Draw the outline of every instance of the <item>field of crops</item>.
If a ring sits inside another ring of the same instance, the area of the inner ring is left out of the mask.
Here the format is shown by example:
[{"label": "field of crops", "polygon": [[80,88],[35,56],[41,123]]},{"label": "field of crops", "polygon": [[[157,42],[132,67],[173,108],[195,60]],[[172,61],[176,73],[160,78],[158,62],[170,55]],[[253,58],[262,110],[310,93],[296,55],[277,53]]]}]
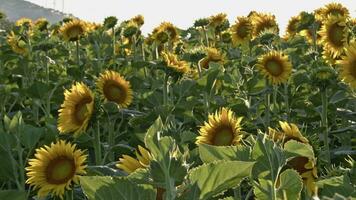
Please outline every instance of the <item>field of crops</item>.
[{"label": "field of crops", "polygon": [[356,199],[356,19],[348,9],[341,4],[331,3],[310,13],[304,12],[290,19],[287,29],[281,34],[274,14],[251,11],[249,15],[237,17],[235,22],[229,22],[223,13],[196,20],[190,28],[184,30],[164,21],[147,36],[140,32],[145,19],[140,15],[124,21],[108,16],[101,25],[69,17],[56,24],[49,24],[46,19],[31,20],[24,18],[13,24],[5,23],[6,17],[0,14],[0,25],[7,24],[0,33],[0,200],[44,199],[91,200],[147,200],[250,199],[270,200],[325,199]]}]

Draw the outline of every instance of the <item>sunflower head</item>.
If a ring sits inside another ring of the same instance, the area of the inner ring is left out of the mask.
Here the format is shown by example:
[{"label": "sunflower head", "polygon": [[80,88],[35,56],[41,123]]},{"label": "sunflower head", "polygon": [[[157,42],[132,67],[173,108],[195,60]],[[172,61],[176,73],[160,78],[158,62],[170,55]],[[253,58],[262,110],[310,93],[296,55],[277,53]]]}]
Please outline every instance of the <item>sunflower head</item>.
[{"label": "sunflower head", "polygon": [[65,98],[60,110],[59,109],[58,129],[60,133],[67,133],[74,132],[74,136],[78,136],[78,135],[86,130],[94,109],[94,95],[91,91],[85,84],[81,83],[75,83],[70,90],[65,90],[64,94]]},{"label": "sunflower head", "polygon": [[347,41],[348,33],[346,25],[346,18],[339,15],[335,16],[330,14],[324,23],[319,33],[321,36],[322,43],[324,46],[324,50],[326,50],[330,52],[333,58],[340,56],[343,52],[345,45],[346,47]]},{"label": "sunflower head", "polygon": [[222,108],[214,114],[209,114],[208,119],[200,129],[199,132],[200,136],[197,137],[196,144],[208,144],[218,146],[227,146],[236,145],[240,144],[242,137],[241,131],[241,127],[240,122],[241,124],[242,117],[236,117],[234,113],[230,109],[226,108]]},{"label": "sunflower head", "polygon": [[86,27],[86,31],[89,33],[97,30],[101,28],[102,26],[101,24],[93,22],[85,22]]},{"label": "sunflower head", "polygon": [[258,58],[258,62],[257,67],[261,73],[263,75],[273,84],[277,85],[288,81],[292,71],[292,65],[288,58],[288,56],[282,54],[284,53],[277,51],[272,51],[265,54]]},{"label": "sunflower head", "polygon": [[301,142],[307,144],[309,143],[308,139],[303,136],[300,131],[296,124],[285,122],[279,121],[279,122],[281,129],[280,131],[269,127],[268,136],[275,141],[281,141],[283,145],[284,144],[289,141],[291,140],[295,140],[299,142]]},{"label": "sunflower head", "polygon": [[35,24],[35,26],[38,30],[43,31],[48,29],[49,23],[47,19],[45,18],[40,18],[36,20],[34,24]]},{"label": "sunflower head", "polygon": [[349,16],[349,12],[347,8],[345,7],[340,3],[329,3],[322,8],[316,11],[319,11],[314,14],[316,14],[316,18],[321,21],[328,17],[330,15],[334,16],[338,16],[338,15],[342,17],[348,18]]},{"label": "sunflower head", "polygon": [[182,74],[188,73],[190,69],[190,68],[187,62],[186,61],[182,61],[178,59],[178,56],[172,53],[166,52],[162,52],[162,56],[163,60],[167,66],[167,67],[171,69],[175,72]]},{"label": "sunflower head", "polygon": [[340,75],[340,79],[351,86],[351,88],[356,89],[356,42],[353,42],[346,48],[345,53],[347,55],[342,56],[341,60],[337,61],[337,65],[339,65]]},{"label": "sunflower head", "polygon": [[249,42],[251,38],[252,30],[252,25],[249,17],[238,17],[236,23],[233,25],[232,25],[230,29],[232,37],[232,41],[234,45],[243,44],[245,44]]},{"label": "sunflower head", "polygon": [[209,17],[209,25],[215,28],[219,26],[223,25],[223,24],[227,19],[227,15],[224,13],[220,13],[216,15],[214,15]]},{"label": "sunflower head", "polygon": [[194,27],[204,27],[208,25],[209,23],[209,19],[207,18],[199,18],[201,19],[197,19],[194,23]]},{"label": "sunflower head", "polygon": [[86,165],[84,164],[87,158],[83,151],[76,149],[76,144],[66,143],[65,141],[59,140],[59,141],[48,146],[47,145],[38,149],[36,149],[35,158],[29,160],[29,165],[26,169],[28,178],[26,183],[34,187],[34,189],[38,189],[38,197],[46,197],[49,193],[60,197],[63,199],[65,189],[70,189],[72,182],[78,183],[79,179],[79,176],[85,174]]},{"label": "sunflower head", "polygon": [[205,50],[206,56],[202,59],[198,62],[200,62],[200,66],[206,69],[209,68],[209,63],[212,62],[217,62],[223,64],[225,61],[225,57],[218,49],[210,47],[206,47]]},{"label": "sunflower head", "polygon": [[313,196],[317,194],[317,189],[316,182],[317,174],[316,159],[314,158],[310,158],[299,156],[293,158],[287,162],[287,167],[296,170],[302,178],[304,185],[306,188],[308,193]]},{"label": "sunflower head", "polygon": [[132,35],[136,35],[139,30],[139,26],[134,22],[133,21],[129,21],[126,25],[123,32],[123,36],[128,38],[134,36]]},{"label": "sunflower head", "polygon": [[130,21],[134,22],[137,26],[141,27],[144,23],[144,17],[142,15],[138,15],[134,17],[130,20]]},{"label": "sunflower head", "polygon": [[152,159],[152,157],[149,151],[141,146],[139,144],[138,149],[139,150],[135,152],[137,159],[134,158],[128,155],[123,155],[122,158],[119,158],[119,163],[117,164],[116,165],[117,168],[121,169],[127,173],[129,174],[133,172],[137,169],[141,168],[145,168],[149,167],[150,162]]},{"label": "sunflower head", "polygon": [[322,58],[324,59],[325,63],[326,63],[332,66],[335,66],[336,62],[341,59],[341,55],[334,58],[335,57],[333,57],[331,52],[325,49],[323,49],[322,54]]},{"label": "sunflower head", "polygon": [[279,32],[278,24],[277,23],[274,15],[261,13],[259,13],[251,15],[250,19],[253,26],[252,36],[254,38],[258,37],[261,33],[267,30],[268,30],[276,34],[280,33]]},{"label": "sunflower head", "polygon": [[32,19],[26,18],[22,18],[18,20],[15,22],[15,25],[20,27],[21,26],[32,27],[33,25],[33,23]]},{"label": "sunflower head", "polygon": [[60,28],[60,32],[65,40],[68,41],[76,41],[80,39],[86,32],[87,31],[87,27],[85,22],[80,20],[73,20],[68,22],[67,22]]},{"label": "sunflower head", "polygon": [[114,16],[108,16],[110,17],[106,17],[104,20],[104,26],[107,30],[108,29],[114,28],[117,23],[118,19]]},{"label": "sunflower head", "polygon": [[298,23],[299,23],[301,19],[300,15],[296,16],[294,16],[290,19],[286,28],[286,30],[284,38],[288,39],[294,37],[298,32],[297,27],[298,29]]},{"label": "sunflower head", "polygon": [[125,108],[129,106],[132,102],[133,97],[132,93],[133,94],[130,83],[123,78],[118,72],[112,71],[107,70],[101,74],[97,80],[96,84],[99,92],[106,101],[110,101],[114,102],[121,108]]},{"label": "sunflower head", "polygon": [[7,42],[11,47],[14,52],[21,55],[26,55],[28,52],[27,44],[25,40],[20,36],[16,35],[12,30],[9,35],[7,37]]}]

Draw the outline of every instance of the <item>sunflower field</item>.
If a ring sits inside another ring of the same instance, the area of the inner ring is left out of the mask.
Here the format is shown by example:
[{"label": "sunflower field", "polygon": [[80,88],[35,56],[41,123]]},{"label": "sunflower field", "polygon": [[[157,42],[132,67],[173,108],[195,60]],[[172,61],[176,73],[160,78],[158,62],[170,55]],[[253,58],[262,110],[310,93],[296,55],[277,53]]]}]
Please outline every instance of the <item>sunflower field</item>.
[{"label": "sunflower field", "polygon": [[51,24],[44,18],[33,21],[24,17],[15,23],[9,23],[4,14],[0,14],[0,179],[0,200],[38,200],[55,199],[78,200],[201,200],[245,200],[356,199],[356,20],[342,4],[330,3],[310,13],[304,12],[291,18],[282,36],[274,14],[251,11],[247,16],[239,16],[231,25],[224,13],[196,20],[189,29],[180,29],[169,22],[163,22],[148,35],[141,34],[144,16],[139,15],[121,22],[115,17],[107,17],[101,25],[74,18],[66,18],[56,24]]}]

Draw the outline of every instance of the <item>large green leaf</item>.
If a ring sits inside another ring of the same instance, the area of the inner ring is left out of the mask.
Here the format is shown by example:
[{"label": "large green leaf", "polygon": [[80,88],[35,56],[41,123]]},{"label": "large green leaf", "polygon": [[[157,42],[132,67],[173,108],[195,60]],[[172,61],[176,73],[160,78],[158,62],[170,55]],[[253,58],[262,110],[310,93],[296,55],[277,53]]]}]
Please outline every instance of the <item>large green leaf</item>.
[{"label": "large green leaf", "polygon": [[187,186],[187,190],[181,198],[182,199],[208,199],[217,194],[231,188],[238,186],[242,179],[249,176],[251,172],[254,162],[236,161],[218,161],[213,163],[205,164],[194,169],[188,174],[189,185]]},{"label": "large green leaf", "polygon": [[318,181],[317,184],[319,188],[320,193],[319,191],[320,196],[323,196],[332,197],[337,193],[347,197],[351,197],[356,198],[356,192],[354,186],[351,184],[350,179],[347,175],[341,175],[343,176],[332,177]]},{"label": "large green leaf", "polygon": [[294,140],[291,140],[284,144],[284,150],[287,157],[303,156],[304,157],[310,158],[314,158],[314,153],[312,148],[309,144],[305,144]]},{"label": "large green leaf", "polygon": [[26,191],[12,190],[1,190],[0,193],[0,199],[3,200],[25,200],[26,198]]},{"label": "large green leaf", "polygon": [[297,171],[296,171],[292,169],[287,169],[280,174],[279,179],[279,187],[277,188],[277,192],[279,199],[295,200],[299,200],[300,199],[300,195],[303,188],[303,184],[302,180]]},{"label": "large green leaf", "polygon": [[201,144],[200,146],[199,144],[199,153],[201,160],[205,163],[207,163],[219,160],[233,160],[248,161],[249,159],[250,154],[250,150],[248,147],[242,146],[214,146],[205,144]]},{"label": "large green leaf", "polygon": [[163,123],[160,117],[158,118],[157,118],[153,125],[149,128],[145,136],[145,143],[146,147],[150,150],[151,154],[155,157],[160,154],[160,151],[158,145],[158,140],[160,136],[159,133],[162,131],[163,127]]},{"label": "large green leaf", "polygon": [[84,176],[80,178],[80,183],[86,197],[90,200],[118,200],[116,199],[125,200],[138,200],[136,199],[145,200],[150,200],[155,199],[156,193],[155,189],[151,185],[137,184],[132,182],[126,178],[122,177],[116,178],[104,176]]}]

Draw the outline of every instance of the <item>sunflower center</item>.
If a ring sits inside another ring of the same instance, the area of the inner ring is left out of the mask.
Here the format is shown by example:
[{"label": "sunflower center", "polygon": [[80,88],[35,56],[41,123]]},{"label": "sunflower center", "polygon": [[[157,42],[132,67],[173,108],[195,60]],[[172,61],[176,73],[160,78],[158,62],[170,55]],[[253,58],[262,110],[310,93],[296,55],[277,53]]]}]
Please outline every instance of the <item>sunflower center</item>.
[{"label": "sunflower center", "polygon": [[60,156],[49,162],[49,163],[46,169],[46,177],[47,181],[51,184],[57,184],[57,185],[66,183],[73,178],[73,177],[75,173],[75,165],[74,160],[65,156]]},{"label": "sunflower center", "polygon": [[267,71],[274,76],[278,76],[282,74],[283,70],[283,68],[280,63],[276,60],[269,60],[267,61],[265,66]]},{"label": "sunflower center", "polygon": [[242,38],[245,38],[249,33],[249,29],[247,25],[248,24],[242,24],[237,30],[237,35]]},{"label": "sunflower center", "polygon": [[337,46],[343,46],[344,32],[344,27],[337,24],[335,24],[331,26],[329,32],[329,38],[332,43]]},{"label": "sunflower center", "polygon": [[83,34],[84,31],[83,31],[82,27],[78,26],[74,26],[70,28],[67,33],[69,38],[71,39],[69,40],[78,40],[80,35]]},{"label": "sunflower center", "polygon": [[217,146],[228,146],[232,144],[233,138],[233,132],[228,128],[224,128],[220,130],[218,130],[213,139],[213,144]]},{"label": "sunflower center", "polygon": [[306,169],[305,166],[309,161],[309,159],[307,157],[303,157],[299,156],[300,157],[296,157],[287,162],[287,165],[296,170],[300,174],[301,174],[307,171],[312,170],[310,169]]},{"label": "sunflower center", "polygon": [[117,103],[122,103],[122,99],[123,99],[125,94],[124,93],[122,89],[119,85],[112,83],[108,83],[104,85],[103,89],[105,97],[110,101],[113,101]]},{"label": "sunflower center", "polygon": [[89,112],[88,106],[87,103],[88,105],[91,101],[91,98],[88,98],[81,101],[81,102],[76,105],[75,110],[75,118],[80,125],[85,119],[86,119]]}]

